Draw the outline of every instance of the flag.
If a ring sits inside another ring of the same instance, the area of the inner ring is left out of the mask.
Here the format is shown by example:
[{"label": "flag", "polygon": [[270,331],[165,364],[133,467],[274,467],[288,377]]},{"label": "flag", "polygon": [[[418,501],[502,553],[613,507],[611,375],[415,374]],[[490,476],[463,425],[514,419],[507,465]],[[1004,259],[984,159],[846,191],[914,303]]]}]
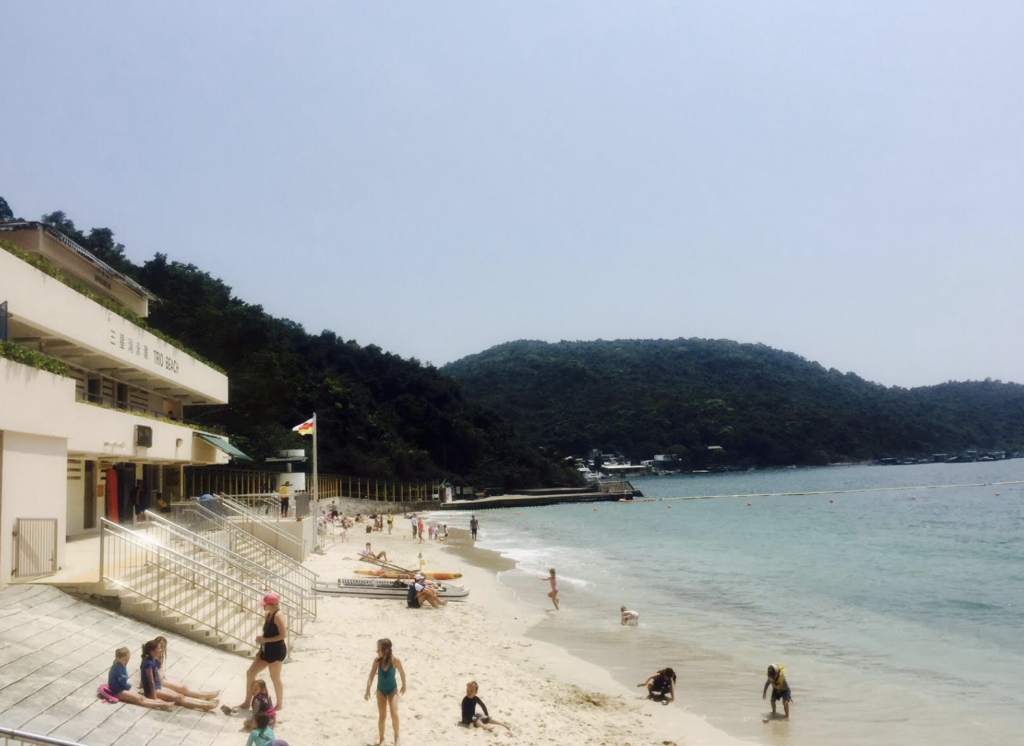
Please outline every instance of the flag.
[{"label": "flag", "polygon": [[303,436],[312,434],[314,429],[314,418],[310,418],[310,419],[292,428],[296,432]]}]

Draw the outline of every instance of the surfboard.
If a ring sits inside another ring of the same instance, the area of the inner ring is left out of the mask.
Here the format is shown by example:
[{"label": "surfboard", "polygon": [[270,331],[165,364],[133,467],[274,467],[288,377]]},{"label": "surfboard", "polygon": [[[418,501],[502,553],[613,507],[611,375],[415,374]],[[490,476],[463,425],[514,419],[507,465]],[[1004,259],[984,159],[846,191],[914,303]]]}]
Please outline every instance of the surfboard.
[{"label": "surfboard", "polygon": [[[410,579],[414,577],[415,573],[405,573],[383,569],[379,570],[357,569],[356,574],[380,578],[393,579]],[[422,572],[425,578],[435,580],[453,580],[461,578],[463,574],[456,572],[431,572]]]}]

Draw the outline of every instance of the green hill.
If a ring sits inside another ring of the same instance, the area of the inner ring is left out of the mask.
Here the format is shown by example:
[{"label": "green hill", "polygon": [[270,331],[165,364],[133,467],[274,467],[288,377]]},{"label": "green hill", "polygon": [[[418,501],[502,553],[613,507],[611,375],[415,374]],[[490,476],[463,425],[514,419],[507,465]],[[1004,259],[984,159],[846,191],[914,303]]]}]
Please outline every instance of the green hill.
[{"label": "green hill", "polygon": [[924,456],[968,450],[1019,450],[1024,444],[1024,386],[990,381],[945,384],[912,389],[888,388],[764,345],[697,339],[564,342],[515,341],[454,362],[441,369],[461,384],[468,398],[498,411],[533,443],[580,455],[592,448],[620,452],[637,461],[658,453],[680,453],[695,469],[718,459],[725,463],[759,465],[815,464],[896,456]]},{"label": "green hill", "polygon": [[[343,339],[330,330],[310,335],[297,323],[269,315],[262,308],[234,296],[229,286],[193,265],[175,262],[160,254],[141,264],[131,262],[109,228],[79,231],[62,211],[43,216],[43,220],[155,293],[162,301],[152,304],[148,326],[175,339],[228,372],[230,405],[186,408],[185,419],[223,426],[237,445],[258,461],[284,448],[307,447],[310,443],[290,430],[316,411],[319,429],[319,464],[321,472],[412,481],[447,478],[458,484],[510,488],[578,484],[579,476],[556,455],[529,445],[495,412],[465,399],[458,385],[431,366]],[[0,198],[0,220],[14,218],[6,203]]]}]

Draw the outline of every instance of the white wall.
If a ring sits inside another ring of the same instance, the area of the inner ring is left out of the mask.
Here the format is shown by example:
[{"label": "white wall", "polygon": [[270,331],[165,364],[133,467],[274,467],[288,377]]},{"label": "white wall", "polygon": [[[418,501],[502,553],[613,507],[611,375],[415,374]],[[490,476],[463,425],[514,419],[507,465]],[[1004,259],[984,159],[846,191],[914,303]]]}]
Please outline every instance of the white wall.
[{"label": "white wall", "polygon": [[66,531],[66,497],[67,449],[66,440],[62,438],[3,431],[0,461],[0,585],[11,581],[13,545],[12,533],[16,518],[56,518],[58,522],[57,532],[58,566],[64,566],[64,538]]},{"label": "white wall", "polygon": [[228,403],[228,380],[226,376],[183,352],[5,251],[0,251],[0,293],[9,303],[9,312],[54,336],[76,343],[122,367],[131,366],[209,403]]},{"label": "white wall", "polygon": [[[133,414],[76,401],[74,381],[0,358],[0,429],[67,438],[68,452],[80,456],[91,456],[120,461],[176,461],[185,463],[222,464],[229,462],[226,455],[197,438],[193,430],[182,425],[145,418]],[[135,428],[138,424],[153,428],[153,446],[147,449],[135,446]],[[123,442],[123,446],[105,445]]]}]

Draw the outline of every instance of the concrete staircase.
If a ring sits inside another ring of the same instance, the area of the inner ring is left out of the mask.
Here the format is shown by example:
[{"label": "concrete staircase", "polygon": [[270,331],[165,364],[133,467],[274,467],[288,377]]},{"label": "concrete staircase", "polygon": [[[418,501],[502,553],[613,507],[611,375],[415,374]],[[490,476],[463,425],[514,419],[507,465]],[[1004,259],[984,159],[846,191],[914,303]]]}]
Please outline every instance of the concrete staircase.
[{"label": "concrete staircase", "polygon": [[[251,585],[150,539],[144,534],[101,519],[101,541],[100,584],[83,591],[96,595],[118,595],[121,613],[184,636],[241,655],[251,656],[258,649],[255,640],[262,626],[262,614],[259,602],[268,589]],[[302,619],[295,606],[282,598],[282,608],[289,619]]]},{"label": "concrete staircase", "polygon": [[[233,541],[232,546],[246,552],[248,557],[224,546],[224,538],[216,527],[212,536],[191,531],[158,515],[146,512],[146,520],[135,530],[154,541],[219,572],[234,578],[247,585],[278,593],[284,603],[297,609],[297,616],[289,620],[293,629],[298,635],[303,633],[305,622],[315,619],[317,611],[317,595],[315,589],[316,574],[287,557],[270,568],[258,560],[268,558],[268,552],[254,545],[260,543],[251,536],[248,541]],[[283,569],[287,575],[281,574],[276,569]]]},{"label": "concrete staircase", "polygon": [[219,741],[244,743],[245,734],[237,733],[242,721],[216,712],[206,713],[178,708],[165,712],[125,704],[106,704],[96,697],[96,687],[106,682],[115,649],[122,646],[130,648],[129,674],[134,687],[140,687],[139,670],[141,645],[161,633],[170,641],[166,676],[201,689],[225,690],[222,698],[229,703],[241,697],[247,661],[98,606],[81,601],[53,587],[42,585],[13,585],[0,590],[0,726],[93,746],[209,746]]}]

